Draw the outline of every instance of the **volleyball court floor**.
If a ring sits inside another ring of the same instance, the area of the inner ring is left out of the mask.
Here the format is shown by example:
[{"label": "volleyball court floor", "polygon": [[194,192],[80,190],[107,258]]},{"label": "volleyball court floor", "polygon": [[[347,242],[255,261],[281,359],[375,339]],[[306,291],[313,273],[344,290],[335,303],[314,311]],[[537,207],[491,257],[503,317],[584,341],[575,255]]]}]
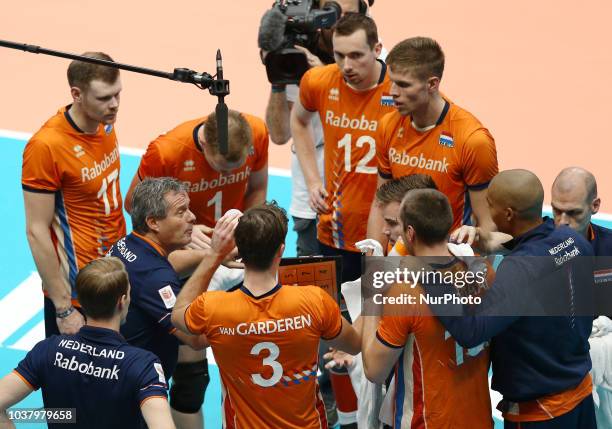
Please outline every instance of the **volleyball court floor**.
[{"label": "volleyball court floor", "polygon": [[[24,146],[29,135],[5,131],[0,131],[0,178],[3,185],[0,189],[0,196],[3,203],[0,207],[1,218],[5,223],[5,242],[0,248],[0,277],[2,281],[0,285],[0,377],[10,372],[32,347],[44,337],[43,304],[39,277],[29,250],[25,234],[25,218],[20,185],[21,169],[21,158]],[[208,428],[221,428],[220,402],[221,396],[218,372],[216,365],[210,364],[211,382],[208,387],[204,407],[205,423]],[[291,191],[291,178],[285,170],[270,168],[268,200],[275,199],[284,209],[289,207]],[[139,163],[141,149],[121,149],[121,174],[120,181],[121,189],[126,192]],[[31,395],[17,406],[21,407],[42,407],[42,401],[39,391]],[[296,235],[292,230],[292,224],[290,220],[285,256],[294,256]],[[612,227],[612,221],[605,215],[596,221],[605,226]],[[492,392],[492,403],[496,404],[499,396],[496,392]],[[496,426],[501,428],[499,414],[495,412]],[[46,426],[29,424],[22,426],[34,429]],[[129,214],[126,218],[130,229]]]}]

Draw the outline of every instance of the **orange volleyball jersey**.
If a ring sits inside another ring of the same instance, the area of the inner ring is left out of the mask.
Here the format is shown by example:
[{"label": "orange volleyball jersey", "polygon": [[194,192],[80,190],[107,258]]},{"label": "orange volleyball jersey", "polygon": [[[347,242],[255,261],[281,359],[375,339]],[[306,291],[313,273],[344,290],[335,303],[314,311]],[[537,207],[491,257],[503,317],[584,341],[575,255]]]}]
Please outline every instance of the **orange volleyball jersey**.
[{"label": "orange volleyball jersey", "polygon": [[214,291],[201,294],[190,306],[185,315],[186,325],[190,331],[197,334],[204,333],[211,345],[219,369],[222,383],[224,428],[285,428],[290,429],[327,428],[324,406],[320,395],[316,377],[319,342],[320,338],[331,339],[339,335],[342,325],[339,307],[325,291],[315,286],[278,286],[261,297],[254,297],[244,286],[229,292]]},{"label": "orange volleyball jersey", "polygon": [[379,173],[382,177],[390,179],[418,173],[431,175],[439,190],[449,198],[453,211],[454,220],[453,229],[470,222],[471,210],[468,189],[478,190],[486,188],[491,179],[498,173],[498,167],[495,143],[490,133],[473,115],[447,100],[448,109],[442,121],[432,129],[424,132],[417,131],[412,125],[410,117],[400,115],[397,111],[387,115],[381,121],[381,130],[377,151]]},{"label": "orange volleyball jersey", "polygon": [[268,154],[268,132],[265,123],[257,117],[242,113],[252,129],[253,146],[244,165],[226,174],[221,174],[211,167],[197,143],[197,130],[205,122],[206,117],[188,121],[167,132],[151,142],[142,158],[138,171],[139,178],[168,176],[176,178],[187,186],[190,199],[190,209],[195,214],[197,223],[213,226],[223,213],[232,208],[244,210],[244,197],[247,190],[250,173],[267,168]]},{"label": "orange volleyball jersey", "polygon": [[[396,297],[409,295],[414,297],[414,304],[394,305],[386,304],[383,308],[383,314],[376,334],[379,341],[390,347],[403,349],[395,368],[395,389],[393,401],[393,428],[468,429],[493,427],[488,381],[489,351],[487,343],[467,350],[460,347],[431,312],[427,304],[419,300],[424,293],[420,285],[411,290],[410,286],[395,284],[387,294]],[[465,271],[465,265],[458,260],[439,271]]]},{"label": "orange volleyball jersey", "polygon": [[26,192],[55,193],[55,213],[51,228],[51,234],[60,263],[60,269],[72,288],[72,297],[77,297],[74,287],[77,271],[90,261],[105,255],[110,246],[126,234],[126,228],[122,210],[122,201],[119,183],[120,161],[117,139],[113,125],[100,125],[96,134],[86,134],[79,130],[70,117],[65,108],[61,108],[27,143],[23,153],[22,176],[22,187]]},{"label": "orange volleyball jersey", "polygon": [[393,101],[389,94],[390,82],[384,65],[379,84],[370,90],[356,91],[347,85],[338,66],[334,65],[312,68],[303,77],[300,84],[300,100],[305,109],[319,114],[324,129],[324,162],[325,188],[329,195],[327,203],[331,209],[330,213],[319,215],[318,228],[318,238],[322,243],[335,248],[359,252],[354,243],[366,237],[367,220],[377,184],[376,149],[376,134],[380,126],[379,122],[383,115],[393,110]]}]

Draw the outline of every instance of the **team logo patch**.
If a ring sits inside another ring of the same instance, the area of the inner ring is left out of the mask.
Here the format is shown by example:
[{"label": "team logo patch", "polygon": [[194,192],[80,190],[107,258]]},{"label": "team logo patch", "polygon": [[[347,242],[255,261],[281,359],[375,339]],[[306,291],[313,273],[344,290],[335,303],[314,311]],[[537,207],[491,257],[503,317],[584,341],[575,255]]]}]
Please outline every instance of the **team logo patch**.
[{"label": "team logo patch", "polygon": [[104,130],[107,135],[111,133],[113,129],[113,125],[111,124],[109,124],[104,127]]},{"label": "team logo patch", "polygon": [[168,285],[158,290],[158,292],[162,299],[167,309],[172,309],[176,301],[176,297],[171,286],[169,285]]},{"label": "team logo patch", "polygon": [[339,89],[337,88],[331,88],[329,91],[328,99],[334,101],[339,101]]},{"label": "team logo patch", "polygon": [[195,171],[195,162],[192,160],[186,160],[184,163],[184,171],[190,172],[191,171]]},{"label": "team logo patch", "polygon": [[608,269],[604,270],[594,271],[594,283],[597,284],[607,283],[612,282],[612,269]]},{"label": "team logo patch", "polygon": [[392,96],[388,94],[382,94],[380,102],[381,106],[394,106],[394,101]]},{"label": "team logo patch", "polygon": [[160,382],[166,384],[166,380],[164,372],[161,364],[159,363],[155,363],[153,364],[156,371],[158,373],[159,379]]},{"label": "team logo patch", "polygon": [[85,155],[85,153],[82,147],[83,146],[77,145],[76,144],[73,148],[74,151],[77,158],[81,157],[81,156]]},{"label": "team logo patch", "polygon": [[397,138],[403,138],[404,132],[404,127],[400,127],[400,129],[399,129],[397,134]]},{"label": "team logo patch", "polygon": [[253,156],[255,153],[254,147],[252,144],[250,147],[249,145],[248,154],[249,156]]},{"label": "team logo patch", "polygon": [[440,145],[451,148],[454,147],[454,142],[453,137],[449,134],[440,133],[439,143]]}]

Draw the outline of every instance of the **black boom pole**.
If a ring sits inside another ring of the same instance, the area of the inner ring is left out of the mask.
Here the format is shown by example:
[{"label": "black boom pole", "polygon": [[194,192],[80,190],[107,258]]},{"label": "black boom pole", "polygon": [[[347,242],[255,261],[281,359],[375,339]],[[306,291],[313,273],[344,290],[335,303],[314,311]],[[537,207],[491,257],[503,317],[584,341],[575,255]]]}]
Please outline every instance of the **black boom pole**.
[{"label": "black boom pole", "polygon": [[218,97],[218,103],[216,108],[218,132],[218,143],[220,153],[225,154],[228,152],[227,113],[227,107],[224,102],[224,97],[229,95],[229,80],[223,79],[221,51],[217,49],[216,61],[217,73],[215,77],[205,72],[199,73],[187,68],[175,68],[172,73],[94,58],[84,56],[70,53],[43,48],[39,46],[0,40],[0,47],[4,47],[19,50],[36,54],[42,54],[97,64],[137,73],[164,78],[175,81],[194,84],[201,89],[208,89],[211,95]]}]

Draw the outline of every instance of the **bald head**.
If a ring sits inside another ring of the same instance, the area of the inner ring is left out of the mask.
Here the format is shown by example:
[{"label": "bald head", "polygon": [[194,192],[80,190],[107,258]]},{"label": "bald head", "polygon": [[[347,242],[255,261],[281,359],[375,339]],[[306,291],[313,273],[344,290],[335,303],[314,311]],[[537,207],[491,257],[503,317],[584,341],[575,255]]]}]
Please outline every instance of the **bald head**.
[{"label": "bald head", "polygon": [[596,198],[597,198],[597,185],[594,175],[590,172],[580,167],[569,167],[562,170],[558,175],[553,183],[552,192],[560,193],[564,194],[571,193],[578,191],[583,195],[583,200],[589,202]]},{"label": "bald head", "polygon": [[528,170],[517,169],[503,171],[494,177],[489,186],[487,195],[492,217],[500,231],[509,233],[517,223],[537,221],[541,218],[544,195],[544,189],[538,177]]},{"label": "bald head", "polygon": [[551,204],[556,225],[566,225],[583,234],[586,234],[591,220],[591,216],[599,210],[600,200],[597,196],[597,187],[594,175],[585,169],[578,167],[569,167],[562,170],[553,183],[551,195]]}]

